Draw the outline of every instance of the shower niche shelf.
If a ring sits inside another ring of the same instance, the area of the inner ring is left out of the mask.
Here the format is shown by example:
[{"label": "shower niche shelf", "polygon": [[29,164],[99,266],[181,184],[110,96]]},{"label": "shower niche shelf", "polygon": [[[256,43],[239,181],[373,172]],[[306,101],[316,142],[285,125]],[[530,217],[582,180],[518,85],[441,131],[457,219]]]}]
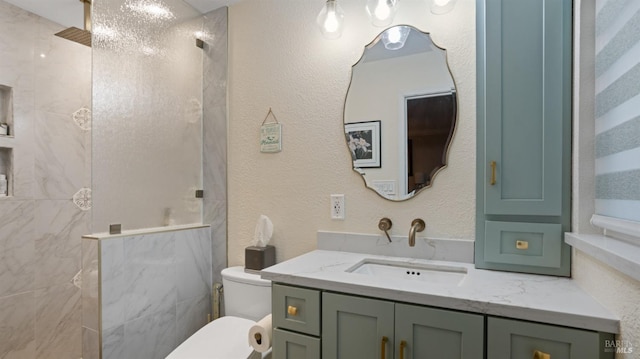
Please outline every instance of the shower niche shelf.
[{"label": "shower niche shelf", "polygon": [[[11,87],[4,85],[0,84],[0,125],[5,129],[0,129],[0,138],[5,137],[13,137],[12,133],[13,127],[13,91]],[[6,134],[4,133],[5,131],[6,128]]]},{"label": "shower niche shelf", "polygon": [[5,174],[7,181],[7,192],[6,196],[0,195],[0,200],[7,197],[12,196],[12,192],[13,186],[12,187],[13,171],[13,165],[12,167],[13,159],[13,149],[6,147],[0,147],[0,174]]}]

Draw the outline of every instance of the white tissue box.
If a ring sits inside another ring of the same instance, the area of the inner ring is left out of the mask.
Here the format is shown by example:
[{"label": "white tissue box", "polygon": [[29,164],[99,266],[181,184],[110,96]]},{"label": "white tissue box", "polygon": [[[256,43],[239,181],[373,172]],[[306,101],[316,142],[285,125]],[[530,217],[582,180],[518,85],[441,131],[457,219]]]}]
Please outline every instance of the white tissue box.
[{"label": "white tissue box", "polygon": [[266,247],[262,247],[252,246],[245,248],[245,269],[259,271],[275,264],[275,247],[271,245],[267,245]]}]

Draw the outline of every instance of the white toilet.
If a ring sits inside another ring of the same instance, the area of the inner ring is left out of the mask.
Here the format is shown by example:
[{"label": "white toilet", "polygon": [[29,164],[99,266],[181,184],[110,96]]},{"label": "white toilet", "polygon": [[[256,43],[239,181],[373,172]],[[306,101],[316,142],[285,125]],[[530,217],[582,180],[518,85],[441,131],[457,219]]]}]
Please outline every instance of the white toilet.
[{"label": "white toilet", "polygon": [[237,266],[222,270],[225,310],[225,316],[211,322],[196,332],[165,358],[168,359],[227,359],[268,358],[270,353],[263,354],[254,353],[252,348],[249,344],[248,337],[249,329],[258,321],[271,312],[271,282],[260,278],[258,274],[245,273],[243,267]]}]

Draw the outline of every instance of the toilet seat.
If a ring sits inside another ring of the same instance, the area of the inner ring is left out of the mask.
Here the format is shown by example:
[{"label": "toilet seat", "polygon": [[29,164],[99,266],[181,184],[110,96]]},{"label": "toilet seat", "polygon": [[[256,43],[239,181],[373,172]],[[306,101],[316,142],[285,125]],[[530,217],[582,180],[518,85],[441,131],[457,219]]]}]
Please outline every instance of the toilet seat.
[{"label": "toilet seat", "polygon": [[165,359],[244,359],[248,358],[252,355],[253,350],[248,341],[248,335],[249,329],[256,323],[251,320],[237,317],[225,316],[211,322],[203,327],[195,333],[168,355]]}]

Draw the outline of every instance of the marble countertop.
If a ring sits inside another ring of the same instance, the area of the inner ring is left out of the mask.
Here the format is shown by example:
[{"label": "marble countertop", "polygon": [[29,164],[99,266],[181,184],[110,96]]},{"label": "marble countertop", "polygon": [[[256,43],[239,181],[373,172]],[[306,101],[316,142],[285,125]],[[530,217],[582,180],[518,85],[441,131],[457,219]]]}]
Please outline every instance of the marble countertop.
[{"label": "marble countertop", "polygon": [[[281,283],[316,288],[323,290],[354,294],[389,300],[505,317],[612,333],[619,333],[619,319],[611,313],[580,288],[571,279],[547,276],[514,273],[476,269],[473,264],[386,256],[325,250],[316,250],[265,269],[261,273],[262,278]],[[406,279],[390,279],[345,271],[365,259],[391,260],[420,265],[428,264],[451,266],[459,266],[467,269],[467,275],[459,284],[435,284]]]}]

